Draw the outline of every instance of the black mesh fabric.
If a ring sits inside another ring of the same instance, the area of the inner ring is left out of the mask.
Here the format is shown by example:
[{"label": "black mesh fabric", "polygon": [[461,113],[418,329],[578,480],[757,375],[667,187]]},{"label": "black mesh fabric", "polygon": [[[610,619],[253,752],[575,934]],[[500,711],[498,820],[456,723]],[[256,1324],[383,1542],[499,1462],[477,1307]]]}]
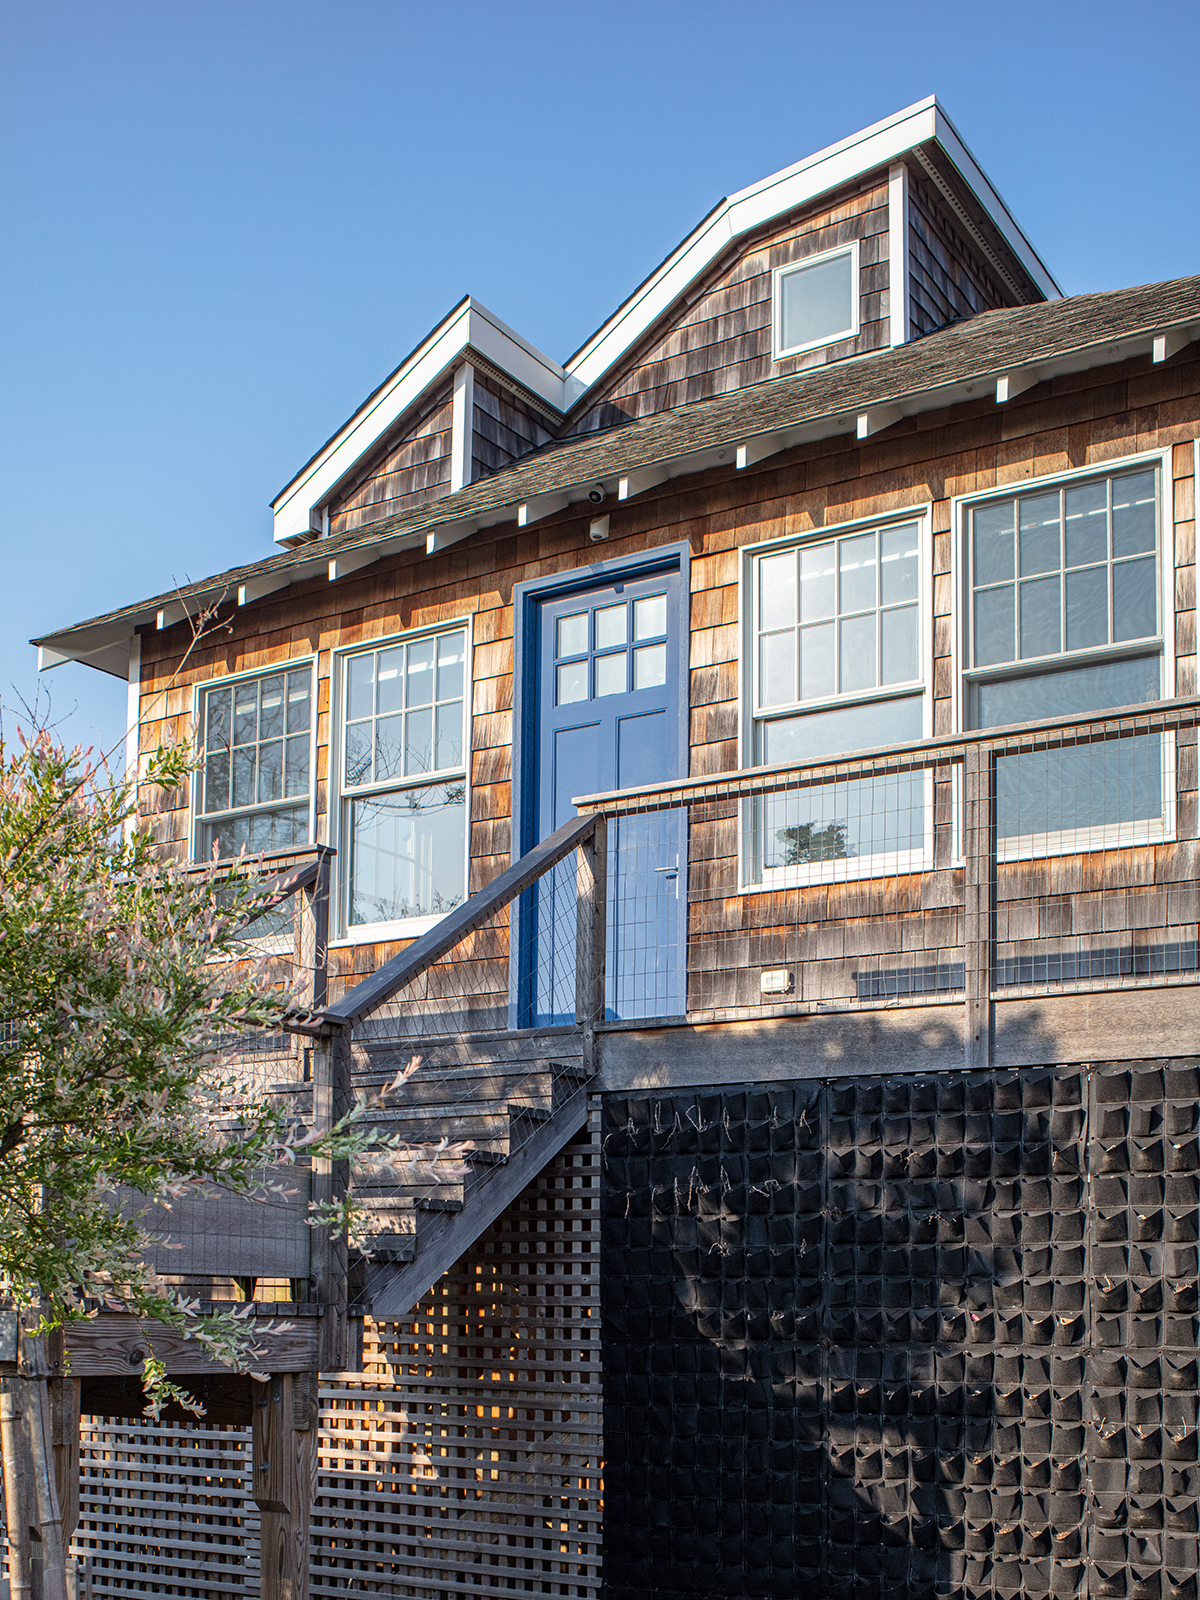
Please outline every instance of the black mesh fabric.
[{"label": "black mesh fabric", "polygon": [[605,1385],[605,1593],[608,1600],[821,1596],[860,1600],[1089,1594],[1143,1600],[1195,1600],[1197,1592],[1197,1065],[1190,1060],[1106,1067],[809,1082],[671,1094],[606,1096],[603,1141],[602,1326]]}]

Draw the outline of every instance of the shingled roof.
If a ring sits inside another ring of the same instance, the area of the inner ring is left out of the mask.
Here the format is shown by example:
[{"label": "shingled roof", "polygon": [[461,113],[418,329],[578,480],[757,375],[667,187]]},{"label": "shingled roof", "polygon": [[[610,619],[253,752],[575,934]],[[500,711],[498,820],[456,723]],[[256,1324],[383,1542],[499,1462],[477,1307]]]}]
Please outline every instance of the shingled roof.
[{"label": "shingled roof", "polygon": [[35,639],[47,660],[80,659],[122,676],[121,660],[133,630],[173,611],[182,615],[246,586],[247,600],[327,571],[332,578],[398,550],[424,547],[431,553],[478,530],[516,519],[518,507],[548,495],[586,501],[588,488],[600,481],[615,492],[618,479],[646,468],[661,468],[671,477],[731,463],[730,448],[748,444],[750,461],[797,444],[860,429],[859,418],[874,416],[881,428],[926,410],[978,397],[978,385],[1008,373],[1039,380],[1149,353],[1154,337],[1170,331],[1187,340],[1200,331],[1200,275],[1158,284],[982,313],[906,345],[764,382],[595,433],[548,444],[498,473],[427,505],[227,571]]}]

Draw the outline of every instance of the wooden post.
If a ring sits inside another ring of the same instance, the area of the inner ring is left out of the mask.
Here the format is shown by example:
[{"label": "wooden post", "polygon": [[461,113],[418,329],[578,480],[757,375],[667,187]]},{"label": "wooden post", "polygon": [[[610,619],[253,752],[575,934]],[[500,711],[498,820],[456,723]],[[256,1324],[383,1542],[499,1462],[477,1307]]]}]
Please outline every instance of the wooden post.
[{"label": "wooden post", "polygon": [[78,1525],[79,1511],[81,1378],[64,1377],[51,1379],[48,1384],[51,1416],[51,1436],[54,1455],[56,1487],[61,1508],[64,1544],[68,1547]]},{"label": "wooden post", "polygon": [[[331,1238],[328,1226],[313,1227],[310,1249],[311,1274],[316,1286],[316,1299],[324,1308],[321,1324],[319,1370],[345,1369],[348,1328],[348,1252],[344,1234]],[[350,1036],[348,1027],[316,1040],[312,1054],[313,1110],[313,1131],[326,1132],[350,1107],[349,1069]],[[349,1185],[349,1163],[315,1156],[312,1163],[312,1199],[317,1203],[341,1200]]]},{"label": "wooden post", "polygon": [[992,1059],[992,990],[994,930],[994,748],[986,743],[967,744],[963,757],[964,809],[964,956],[965,976],[964,1060],[968,1070],[990,1067]]},{"label": "wooden post", "polygon": [[10,1594],[11,1600],[31,1600],[31,1533],[32,1511],[29,1494],[31,1475],[27,1427],[21,1408],[21,1388],[26,1380],[6,1377],[0,1380],[0,1453],[3,1459],[3,1469]]},{"label": "wooden post", "polygon": [[309,1600],[309,1532],[311,1505],[315,1496],[317,1459],[317,1374],[274,1374],[266,1383],[256,1383],[252,1427],[253,1496],[262,1514],[260,1600]]},{"label": "wooden post", "polygon": [[331,850],[322,848],[318,857],[316,880],[298,891],[295,930],[295,963],[305,1004],[313,1011],[324,1009],[327,999],[327,949],[328,941]]},{"label": "wooden post", "polygon": [[583,1029],[584,1067],[590,1077],[597,1069],[595,1039],[596,1024],[604,1020],[605,994],[607,872],[607,819],[601,815],[596,818],[594,830],[577,848],[576,1021]]}]

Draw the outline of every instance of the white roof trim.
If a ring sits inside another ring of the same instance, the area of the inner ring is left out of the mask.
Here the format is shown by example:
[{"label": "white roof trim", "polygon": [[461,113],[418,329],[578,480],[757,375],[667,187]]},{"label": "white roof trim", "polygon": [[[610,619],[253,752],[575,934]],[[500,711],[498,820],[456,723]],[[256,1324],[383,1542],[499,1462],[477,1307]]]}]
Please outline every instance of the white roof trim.
[{"label": "white roof trim", "polygon": [[557,410],[565,409],[564,370],[470,296],[439,325],[273,501],[275,541],[288,544],[311,537],[313,512],[319,510],[379,438],[451,367],[469,346]]},{"label": "white roof trim", "polygon": [[972,188],[1001,234],[1049,300],[1061,298],[1061,291],[1006,206],[978,166],[935,98],[930,97],[745,189],[723,201],[566,365],[570,404],[601,379],[632,345],[684,294],[689,286],[741,235],[869,171],[886,166],[914,147],[935,140],[941,144]]}]

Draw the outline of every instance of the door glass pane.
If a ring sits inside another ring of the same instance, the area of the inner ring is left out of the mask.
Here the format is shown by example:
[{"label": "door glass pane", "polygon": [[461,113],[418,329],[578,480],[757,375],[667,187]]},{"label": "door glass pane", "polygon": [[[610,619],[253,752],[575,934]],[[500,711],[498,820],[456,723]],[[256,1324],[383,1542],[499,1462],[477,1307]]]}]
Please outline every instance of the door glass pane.
[{"label": "door glass pane", "polygon": [[1156,476],[1153,470],[1114,478],[1112,483],[1113,501],[1113,558],[1154,550],[1156,543]]},{"label": "door glass pane", "polygon": [[1012,501],[996,505],[980,507],[973,512],[974,554],[973,584],[980,586],[1013,578],[1014,572],[1013,520],[1014,510]]},{"label": "door glass pane", "polygon": [[588,699],[588,662],[584,661],[560,665],[557,669],[557,704],[562,705],[584,701]]},{"label": "door glass pane", "polygon": [[831,617],[835,614],[835,545],[830,543],[802,546],[800,550],[800,621],[809,622]]},{"label": "door glass pane", "polygon": [[667,656],[666,644],[657,644],[634,649],[634,690],[640,690],[665,685]]},{"label": "door glass pane", "polygon": [[377,691],[376,711],[382,715],[401,710],[403,703],[403,686],[404,652],[402,647],[379,652],[376,663]]},{"label": "door glass pane", "polygon": [[974,637],[974,665],[981,666],[1009,661],[1015,658],[1015,639],[1014,586],[1007,585],[1000,588],[982,591],[975,596]]},{"label": "door glass pane", "polygon": [[596,657],[594,665],[595,681],[595,697],[599,698],[626,692],[627,663],[627,653],[622,651],[614,654]]},{"label": "door glass pane", "polygon": [[790,551],[780,555],[761,558],[758,563],[759,595],[759,630],[767,630],[793,625],[796,619],[797,593],[797,572],[796,551]]},{"label": "door glass pane", "polygon": [[1022,583],[1020,587],[1020,656],[1026,658],[1058,653],[1061,648],[1060,596],[1060,581],[1058,575]]},{"label": "door glass pane", "polygon": [[877,683],[876,664],[876,617],[873,613],[864,617],[843,618],[840,624],[840,689],[844,694],[874,687]]},{"label": "door glass pane", "polygon": [[627,607],[623,604],[598,609],[595,614],[595,649],[601,650],[626,644],[627,624]]},{"label": "door glass pane", "polygon": [[661,637],[667,630],[667,608],[665,595],[657,595],[634,601],[634,639],[639,640]]},{"label": "door glass pane", "polygon": [[1117,641],[1134,640],[1153,636],[1158,632],[1156,594],[1156,560],[1151,558],[1117,563],[1113,567],[1113,602],[1114,636]]},{"label": "door glass pane", "polygon": [[848,252],[787,273],[780,279],[780,348],[786,350],[827,341],[851,332],[854,321],[853,255]]},{"label": "door glass pane", "polygon": [[836,645],[835,624],[831,622],[807,627],[800,629],[800,700],[811,700],[831,696],[835,690],[835,651]]},{"label": "door glass pane", "polygon": [[1067,628],[1066,649],[1073,650],[1108,644],[1108,567],[1102,566],[1066,573],[1066,620]]},{"label": "door glass pane", "polygon": [[918,544],[916,523],[887,530],[881,534],[880,570],[881,582],[881,602],[886,605],[906,600],[916,600],[918,592]]},{"label": "door glass pane", "polygon": [[1104,560],[1108,557],[1108,534],[1107,515],[1108,485],[1102,481],[1069,488],[1065,491],[1066,516],[1065,531],[1065,549],[1067,566],[1076,566]]},{"label": "door glass pane", "polygon": [[588,614],[587,611],[557,619],[557,655],[561,657],[582,654],[588,650]]},{"label": "door glass pane", "polygon": [[1050,493],[1027,497],[1019,501],[1019,559],[1021,576],[1056,571],[1061,565],[1060,518],[1060,498],[1057,490]]},{"label": "door glass pane", "polygon": [[790,704],[796,697],[795,668],[795,634],[790,630],[786,633],[764,636],[760,642],[760,669],[759,702],[764,706]]},{"label": "door glass pane", "polygon": [[918,677],[918,616],[916,606],[907,606],[881,613],[881,683],[887,685],[911,682]]},{"label": "door glass pane", "polygon": [[464,890],[465,788],[461,782],[354,801],[350,806],[350,873],[349,920],[352,925],[399,920],[409,917],[444,913],[462,902]]},{"label": "door glass pane", "polygon": [[876,604],[876,543],[874,534],[839,540],[840,608],[841,613],[863,610]]}]

